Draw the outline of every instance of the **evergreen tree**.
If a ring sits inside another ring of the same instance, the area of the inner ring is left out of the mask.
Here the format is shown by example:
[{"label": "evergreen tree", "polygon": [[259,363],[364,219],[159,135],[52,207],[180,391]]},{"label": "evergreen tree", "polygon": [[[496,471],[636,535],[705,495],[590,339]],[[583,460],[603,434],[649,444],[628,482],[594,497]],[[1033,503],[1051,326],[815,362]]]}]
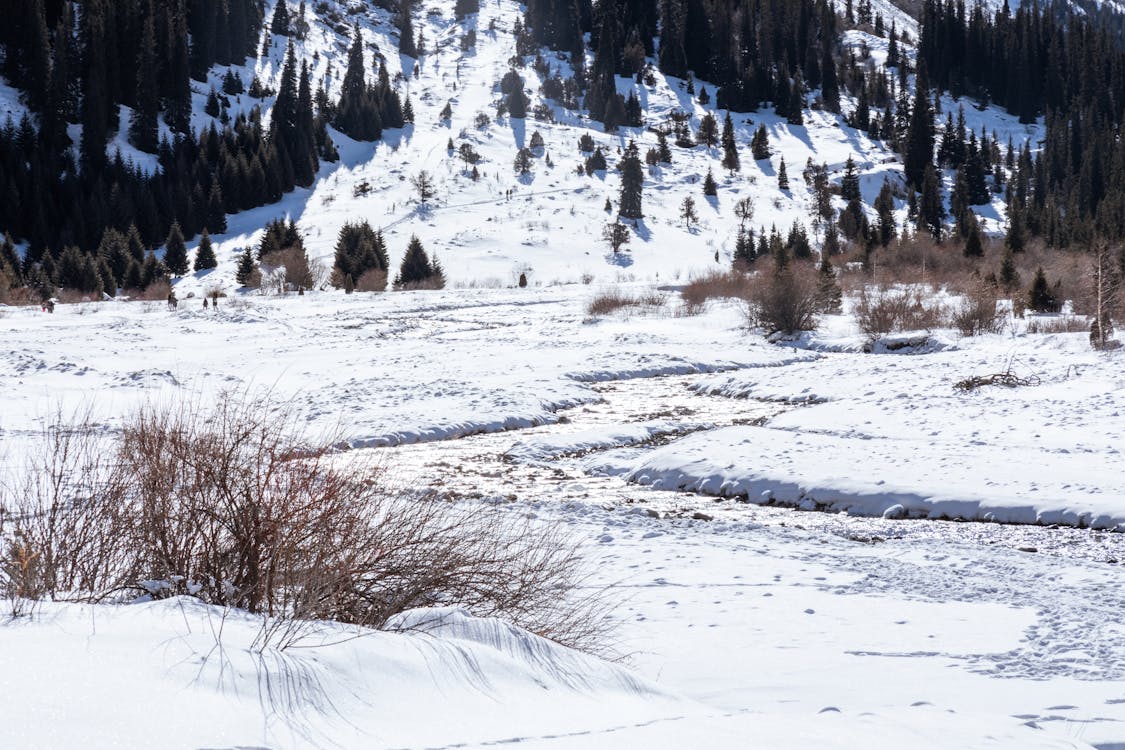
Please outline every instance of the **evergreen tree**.
[{"label": "evergreen tree", "polygon": [[763,123],[757,130],[751,141],[751,149],[754,160],[763,160],[770,158],[770,153],[768,133]]},{"label": "evergreen tree", "polygon": [[248,245],[239,257],[238,267],[236,273],[236,280],[242,287],[249,286],[257,271],[257,264],[254,257],[252,249]]},{"label": "evergreen tree", "polygon": [[926,166],[919,200],[918,211],[919,225],[927,228],[935,239],[940,240],[942,236],[942,226],[946,214],[942,197],[941,186],[936,172],[932,164]]},{"label": "evergreen tree", "polygon": [[619,215],[625,218],[638,219],[643,217],[642,202],[642,191],[644,179],[644,171],[639,155],[639,151],[634,141],[630,141],[619,164],[619,169],[621,173],[621,187],[619,203]]},{"label": "evergreen tree", "polygon": [[159,95],[157,80],[156,46],[152,5],[150,1],[144,24],[137,64],[136,104],[130,125],[130,142],[141,151],[155,154],[158,144]]},{"label": "evergreen tree", "polygon": [[782,157],[778,171],[778,188],[783,191],[788,191],[790,187],[787,172],[786,165],[784,157]]},{"label": "evergreen tree", "polygon": [[[174,222],[165,241],[165,250],[163,263],[170,273],[176,276],[183,276],[189,271],[186,246],[179,222]],[[152,281],[146,281],[146,285]]]},{"label": "evergreen tree", "polygon": [[723,150],[722,166],[732,174],[737,171],[740,171],[740,161],[730,112],[728,111],[724,119],[721,141]]},{"label": "evergreen tree", "polygon": [[277,0],[271,21],[270,28],[271,33],[282,36],[288,37],[290,34],[291,19],[287,5],[287,0]]},{"label": "evergreen tree", "polygon": [[840,314],[842,307],[842,290],[837,279],[836,272],[830,261],[828,253],[822,253],[821,262],[818,269],[816,299],[818,311],[823,314]]},{"label": "evergreen tree", "polygon": [[399,31],[399,52],[404,55],[414,58],[419,57],[419,51],[416,44],[415,34],[412,22],[412,0],[404,0],[400,8]]},{"label": "evergreen tree", "polygon": [[444,286],[444,277],[439,266],[432,262],[418,237],[412,236],[400,267],[398,275],[394,282],[394,287],[398,289],[421,288],[440,288]]},{"label": "evergreen tree", "polygon": [[880,245],[886,247],[895,236],[896,224],[893,213],[894,207],[894,198],[892,189],[889,181],[885,179],[883,184],[874,204],[874,208],[878,215],[878,223],[876,228],[877,238]]},{"label": "evergreen tree", "polygon": [[713,176],[713,171],[709,168],[703,184],[703,192],[705,196],[717,196],[717,184]]},{"label": "evergreen tree", "polygon": [[699,141],[709,148],[714,146],[719,143],[719,134],[717,122],[713,114],[708,111],[701,119],[698,134]]},{"label": "evergreen tree", "polygon": [[197,252],[194,263],[194,271],[201,271],[216,268],[218,264],[210,237],[208,232],[204,229]]},{"label": "evergreen tree", "polygon": [[910,113],[909,125],[907,130],[904,157],[904,172],[908,183],[916,187],[922,184],[926,168],[933,164],[934,146],[934,137],[933,114],[930,104],[923,72],[920,71],[916,78],[916,87],[914,103]]},{"label": "evergreen tree", "polygon": [[973,213],[970,210],[967,231],[963,252],[966,257],[975,258],[983,257],[984,252],[980,226]]},{"label": "evergreen tree", "polygon": [[1049,286],[1041,265],[1037,270],[1031,287],[1028,294],[1028,308],[1035,312],[1046,313],[1057,312],[1062,305],[1057,299]]}]

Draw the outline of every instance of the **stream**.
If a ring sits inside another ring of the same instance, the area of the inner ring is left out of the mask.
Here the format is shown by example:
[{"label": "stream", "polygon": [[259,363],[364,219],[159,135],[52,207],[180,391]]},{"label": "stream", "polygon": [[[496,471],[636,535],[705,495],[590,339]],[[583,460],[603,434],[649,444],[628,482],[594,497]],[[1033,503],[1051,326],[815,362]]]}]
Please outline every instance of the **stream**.
[{"label": "stream", "polygon": [[866,544],[877,544],[893,540],[941,540],[953,543],[1010,548],[1025,552],[1125,565],[1125,534],[1060,526],[1011,525],[995,523],[927,520],[895,520],[768,506],[686,492],[658,490],[629,483],[619,477],[588,474],[578,459],[594,451],[620,448],[630,443],[600,445],[577,452],[556,454],[535,460],[515,457],[521,447],[538,442],[566,442],[567,437],[601,428],[657,425],[650,437],[631,446],[661,446],[692,432],[740,424],[761,424],[795,406],[698,394],[689,388],[699,375],[685,375],[610,381],[590,385],[601,400],[561,412],[559,422],[520,430],[472,435],[450,440],[403,445],[387,449],[386,460],[395,478],[447,494],[450,498],[594,504],[608,510],[642,509],[652,517],[690,520],[700,523],[733,521],[804,530],[813,535],[829,534]]}]

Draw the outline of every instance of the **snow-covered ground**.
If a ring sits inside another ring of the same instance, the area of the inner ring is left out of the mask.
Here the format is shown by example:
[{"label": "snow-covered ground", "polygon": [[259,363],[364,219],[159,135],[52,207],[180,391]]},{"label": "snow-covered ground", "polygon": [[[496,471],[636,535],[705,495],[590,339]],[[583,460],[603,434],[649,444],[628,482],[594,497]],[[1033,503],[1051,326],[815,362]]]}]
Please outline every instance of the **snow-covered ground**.
[{"label": "snow-covered ground", "polygon": [[[59,306],[54,313],[0,307],[0,469],[9,470],[54,415],[83,413],[112,431],[141,403],[271,394],[296,406],[314,430],[345,434],[356,449],[377,449],[402,482],[438,484],[453,497],[509,498],[494,511],[563,519],[587,545],[600,582],[621,593],[620,666],[581,656],[499,623],[442,611],[443,626],[426,632],[362,633],[323,623],[298,650],[253,652],[260,622],[184,600],[112,607],[43,604],[34,617],[0,622],[0,747],[357,748],[477,747],[504,743],[546,748],[1121,748],[1125,746],[1125,633],[1122,629],[1125,489],[1119,470],[1125,391],[1120,352],[1092,353],[1085,334],[1028,334],[1018,321],[1001,334],[970,339],[935,331],[923,347],[868,355],[850,318],[836,317],[795,345],[776,346],[746,331],[736,303],[713,303],[699,316],[684,316],[675,286],[698,272],[728,268],[738,222],[732,206],[747,195],[757,203],[753,227],[807,222],[813,200],[800,175],[807,159],[826,163],[837,182],[849,155],[856,160],[866,201],[902,172],[892,155],[826,112],[809,111],[805,126],[791,126],[768,111],[735,117],[743,171],[725,175],[715,150],[674,148],[674,164],[646,172],[645,213],[627,253],[613,255],[600,240],[605,201],[619,198],[616,172],[580,177],[577,137],[588,129],[612,163],[631,138],[645,151],[657,142],[652,131],[625,128],[615,136],[556,107],[556,123],[495,118],[496,85],[507,70],[518,6],[509,0],[482,3],[476,51],[462,54],[449,3],[430,0],[415,15],[431,52],[417,62],[399,56],[388,14],[358,6],[353,15],[412,101],[417,122],[373,145],[335,135],[343,160],[323,165],[316,184],[272,206],[229,217],[230,231],[216,238],[219,268],[177,281],[180,305],[115,301]],[[296,218],[313,256],[329,262],[341,225],[362,218],[385,230],[395,266],[413,233],[440,257],[453,287],[443,292],[266,296],[234,291],[235,257],[281,214]],[[655,87],[618,80],[623,92],[635,86],[651,126],[682,108],[697,123],[706,111],[679,81],[658,76]],[[333,89],[342,78],[348,40],[318,21],[298,48]],[[659,286],[664,307],[591,319],[586,304],[609,287],[642,294]],[[967,123],[1018,145],[1042,132],[994,110],[965,105]],[[1024,388],[956,392],[955,381],[1009,369],[1036,382]],[[548,144],[529,177],[515,176],[511,160],[537,129]],[[238,70],[273,84],[285,42],[274,39],[271,54]],[[439,199],[419,206],[409,179],[425,168],[439,183]],[[468,142],[484,156],[476,183],[446,146]],[[769,130],[773,158],[754,163],[747,143],[761,122]],[[1069,525],[1062,529],[922,521],[942,517]],[[881,59],[886,42],[856,30],[844,41]],[[685,228],[678,209],[687,195],[697,202],[699,226]],[[203,309],[199,293],[216,285],[229,293],[217,309]],[[721,184],[717,201],[704,200],[700,183],[710,167]],[[980,211],[994,231],[1003,217],[999,202]],[[775,173],[784,155],[792,189],[779,191]],[[762,502],[848,513],[844,515],[758,507]],[[19,113],[15,92],[0,89],[0,108]],[[197,128],[208,87],[196,88]],[[256,103],[243,94],[231,114]],[[449,101],[452,122],[437,119]]]},{"label": "snow-covered ground", "polygon": [[[684,747],[705,738],[709,747],[832,747],[1115,747],[1125,736],[1125,640],[1118,624],[1122,607],[1121,534],[1073,530],[1047,554],[1026,553],[961,524],[896,538],[894,520],[862,533],[840,532],[777,509],[766,523],[748,505],[695,503],[712,522],[669,519],[633,501],[627,486],[600,497],[598,480],[520,486],[517,475],[492,474],[495,494],[520,496],[506,511],[563,517],[590,544],[602,582],[618,584],[625,602],[620,644],[630,675],[488,623],[468,623],[435,635],[389,634],[260,657],[247,650],[257,626],[247,618],[183,603],[106,607],[45,606],[38,617],[0,626],[0,746],[100,746],[138,746],[158,736],[167,747],[429,747],[517,740],[531,747]],[[314,427],[340,428],[359,445],[385,446],[542,424],[534,438],[518,430],[489,437],[513,464],[592,471],[626,472],[640,482],[684,476],[707,491],[770,487],[779,501],[802,504],[797,487],[814,488],[818,503],[880,514],[892,499],[916,514],[1119,525],[1125,516],[1117,465],[1123,391],[1119,353],[1091,354],[1082,334],[1008,334],[965,339],[940,331],[929,354],[865,354],[848,318],[832,318],[799,348],[774,345],[744,330],[738,306],[715,303],[700,317],[680,317],[674,291],[663,310],[588,319],[585,310],[598,285],[530,289],[238,298],[206,312],[196,299],[173,311],[156,304],[114,302],[58,306],[54,315],[10,307],[0,312],[0,389],[5,395],[0,449],[13,456],[61,402],[64,413],[86,405],[110,429],[139,402],[269,388],[304,409]],[[459,471],[412,460],[428,447],[386,448],[385,461],[405,481],[436,481],[456,493]],[[958,393],[954,380],[1005,369],[1009,362],[1039,385]],[[677,374],[678,390],[629,388]],[[223,621],[223,649],[215,650],[212,628]]]}]

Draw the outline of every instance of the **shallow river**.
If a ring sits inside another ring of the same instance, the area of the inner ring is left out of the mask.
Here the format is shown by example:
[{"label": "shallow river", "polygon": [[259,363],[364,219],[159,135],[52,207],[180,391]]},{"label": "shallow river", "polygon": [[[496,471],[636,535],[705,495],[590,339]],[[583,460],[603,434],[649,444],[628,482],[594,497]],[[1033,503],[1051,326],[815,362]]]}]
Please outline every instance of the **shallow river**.
[{"label": "shallow river", "polygon": [[876,544],[892,539],[924,539],[1006,547],[1041,554],[1125,564],[1125,534],[1073,528],[923,520],[892,520],[764,506],[684,492],[662,491],[628,483],[620,478],[587,474],[574,454],[531,463],[509,455],[519,444],[564,436],[605,427],[651,422],[671,422],[679,428],[655,436],[648,445],[664,444],[694,430],[761,422],[792,406],[695,394],[689,387],[699,376],[691,375],[612,381],[592,385],[602,401],[561,412],[559,423],[515,431],[474,435],[457,439],[387,448],[386,462],[399,480],[428,485],[453,497],[591,503],[607,508],[644,508],[649,514],[663,518],[689,518],[701,523],[730,520],[801,529]]}]

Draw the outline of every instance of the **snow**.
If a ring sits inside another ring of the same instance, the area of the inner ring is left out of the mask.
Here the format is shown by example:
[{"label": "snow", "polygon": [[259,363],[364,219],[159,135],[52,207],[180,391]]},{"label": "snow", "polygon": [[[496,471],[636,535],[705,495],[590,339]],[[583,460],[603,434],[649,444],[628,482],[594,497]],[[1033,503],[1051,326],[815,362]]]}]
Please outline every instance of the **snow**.
[{"label": "snow", "polygon": [[[1125,430],[1121,352],[1090,352],[1086,334],[1032,334],[1017,320],[996,335],[964,339],[952,331],[911,332],[869,344],[848,316],[828,316],[820,331],[777,346],[746,330],[742,309],[734,302],[713,302],[697,317],[684,314],[678,286],[696,274],[728,267],[738,226],[731,207],[746,195],[756,201],[754,228],[809,220],[813,200],[800,176],[807,159],[826,163],[837,182],[849,156],[856,160],[866,201],[902,170],[891,154],[829,113],[813,110],[795,127],[769,110],[734,117],[743,170],[726,176],[713,149],[674,149],[674,164],[646,173],[645,212],[627,252],[614,256],[599,239],[606,197],[617,203],[618,175],[577,176],[577,137],[588,129],[612,162],[631,138],[647,151],[657,139],[643,128],[607,135],[575,113],[554,108],[556,123],[500,119],[478,130],[477,113],[495,114],[496,84],[508,68],[517,5],[503,0],[481,7],[476,51],[462,55],[448,3],[426,2],[417,16],[432,52],[417,62],[399,56],[388,13],[357,6],[351,15],[411,95],[418,122],[369,145],[333,133],[342,157],[279,204],[231,216],[227,233],[213,238],[220,267],[176,281],[179,306],[118,300],[58,306],[52,316],[29,308],[0,308],[0,471],[9,471],[53,416],[85,412],[110,435],[140,404],[269,394],[299,410],[312,431],[343,436],[355,450],[378,449],[397,479],[494,501],[495,511],[563,521],[584,542],[600,585],[613,585],[622,602],[617,664],[576,653],[503,623],[448,609],[407,612],[394,632],[368,632],[317,622],[298,649],[253,649],[262,621],[185,599],[118,606],[43,603],[34,616],[0,621],[0,747],[471,747],[503,743],[529,747],[1110,748],[1125,745],[1125,647],[1121,577],[1125,500],[1118,469]],[[347,295],[329,290],[282,296],[235,290],[236,256],[278,215],[296,219],[312,255],[330,264],[338,228],[360,218],[384,229],[395,266],[413,233],[438,255],[451,282],[445,291]],[[697,123],[707,110],[686,93],[685,82],[659,76],[651,88],[620,78],[621,91],[637,87],[651,125],[682,109]],[[344,69],[348,39],[318,21],[299,48],[336,94]],[[964,102],[967,125],[1037,148],[1043,127]],[[665,306],[592,318],[586,308],[596,294],[616,289],[666,295]],[[247,87],[255,74],[275,87],[286,40],[274,38],[269,55],[236,67]],[[956,381],[1009,369],[1034,381],[1026,387],[957,392]],[[536,129],[548,143],[529,180],[516,177],[510,161]],[[473,183],[445,147],[450,138],[482,153],[481,180]],[[206,84],[193,83],[195,129],[210,126],[202,105],[227,69],[215,68]],[[423,168],[436,176],[440,198],[420,206],[409,179]],[[747,145],[759,123],[768,127],[773,156],[755,163]],[[125,109],[113,148],[148,169],[152,158],[128,150]],[[1059,529],[922,521],[941,517],[1067,526]],[[687,195],[698,201],[700,226],[684,228],[677,210]],[[844,42],[885,55],[885,42],[856,30]],[[703,200],[700,182],[710,167],[721,184],[717,202]],[[979,210],[993,232],[1004,218],[1000,200]],[[213,286],[227,293],[217,309],[203,309],[200,294]],[[793,190],[778,191],[775,171],[784,155]],[[16,93],[0,87],[0,110],[20,107]],[[244,95],[232,99],[232,116],[259,103]],[[447,100],[455,113],[449,126],[437,119]],[[875,8],[914,31],[887,3]],[[845,513],[800,513],[758,503]]]}]

